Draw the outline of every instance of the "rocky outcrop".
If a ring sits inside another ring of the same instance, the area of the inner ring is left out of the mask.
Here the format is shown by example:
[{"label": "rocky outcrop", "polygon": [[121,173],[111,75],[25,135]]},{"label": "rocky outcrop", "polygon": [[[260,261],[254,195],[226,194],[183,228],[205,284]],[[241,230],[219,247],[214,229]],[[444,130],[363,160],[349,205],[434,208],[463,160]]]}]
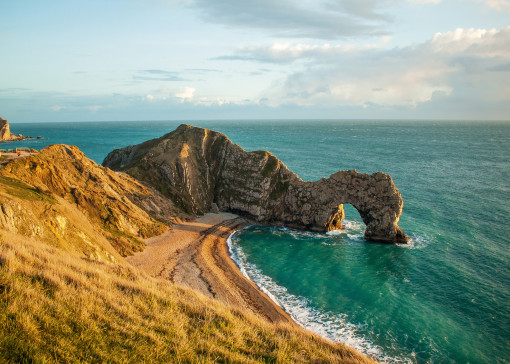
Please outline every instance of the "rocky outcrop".
[{"label": "rocky outcrop", "polygon": [[397,224],[402,211],[403,201],[390,176],[381,172],[370,175],[359,173],[355,170],[339,172],[315,182],[304,182],[273,155],[265,151],[247,152],[220,133],[205,129],[182,125],[174,131],[157,139],[111,152],[102,164],[116,170],[124,171],[136,178],[150,184],[169,197],[184,211],[191,214],[203,214],[213,208],[248,215],[260,223],[271,224],[281,224],[292,227],[317,231],[328,231],[340,228],[344,216],[343,203],[352,204],[359,212],[366,225],[365,236],[367,240],[382,242],[406,242],[407,238]]},{"label": "rocky outcrop", "polygon": [[0,117],[0,142],[15,141],[23,140],[28,139],[33,139],[33,137],[26,137],[22,135],[21,134],[17,135],[11,133],[8,121]]},{"label": "rocky outcrop", "polygon": [[7,193],[15,186],[19,189],[13,196],[27,200],[63,198],[67,204],[75,206],[93,222],[121,255],[129,255],[144,248],[144,243],[139,239],[161,234],[169,227],[161,221],[171,223],[178,211],[169,200],[158,192],[142,184],[126,174],[118,173],[99,165],[87,158],[77,147],[64,145],[54,145],[43,149],[37,155],[13,160],[5,165],[0,171],[0,183],[7,184]]}]

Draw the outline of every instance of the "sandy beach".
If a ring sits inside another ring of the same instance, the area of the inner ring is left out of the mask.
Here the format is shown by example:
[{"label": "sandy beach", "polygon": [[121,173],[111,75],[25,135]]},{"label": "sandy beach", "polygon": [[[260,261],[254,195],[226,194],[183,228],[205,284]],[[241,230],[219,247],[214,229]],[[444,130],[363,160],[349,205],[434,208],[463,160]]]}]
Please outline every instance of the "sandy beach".
[{"label": "sandy beach", "polygon": [[127,258],[128,262],[152,276],[167,279],[174,283],[192,288],[208,296],[249,311],[272,322],[279,322],[294,323],[288,314],[286,313],[250,281],[244,277],[230,257],[226,240],[232,232],[248,224],[246,220],[236,215],[228,213],[213,214],[209,213],[192,221],[174,225],[162,235],[146,239],[147,246],[144,251]]}]

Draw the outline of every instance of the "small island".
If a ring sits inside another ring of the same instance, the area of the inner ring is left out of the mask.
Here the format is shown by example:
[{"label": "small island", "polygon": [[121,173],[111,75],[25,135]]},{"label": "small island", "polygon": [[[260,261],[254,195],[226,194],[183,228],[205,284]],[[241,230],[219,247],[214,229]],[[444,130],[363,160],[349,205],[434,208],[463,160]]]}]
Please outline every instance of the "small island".
[{"label": "small island", "polygon": [[1,117],[0,118],[0,142],[21,141],[21,140],[34,139],[33,137],[29,136],[24,136],[20,134],[16,135],[10,132],[9,122]]}]

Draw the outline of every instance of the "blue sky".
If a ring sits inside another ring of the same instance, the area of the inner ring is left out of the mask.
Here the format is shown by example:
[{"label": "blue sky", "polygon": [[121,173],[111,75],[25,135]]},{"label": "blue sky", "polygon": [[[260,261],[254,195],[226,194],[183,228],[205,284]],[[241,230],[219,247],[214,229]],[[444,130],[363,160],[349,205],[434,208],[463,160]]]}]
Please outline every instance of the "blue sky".
[{"label": "blue sky", "polygon": [[1,27],[0,32],[0,116],[12,122],[131,120],[264,119],[306,118],[363,119],[447,119],[510,120],[510,0],[304,0],[300,1],[246,0],[90,0],[14,1],[0,0]]}]

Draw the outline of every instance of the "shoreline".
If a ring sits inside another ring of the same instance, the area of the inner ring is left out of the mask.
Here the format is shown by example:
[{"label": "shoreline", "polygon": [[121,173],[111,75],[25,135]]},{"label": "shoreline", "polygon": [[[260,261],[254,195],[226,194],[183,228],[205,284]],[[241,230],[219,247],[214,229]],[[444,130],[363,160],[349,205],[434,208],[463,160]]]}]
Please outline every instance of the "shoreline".
[{"label": "shoreline", "polygon": [[372,357],[364,353],[357,348],[337,342],[303,326],[292,318],[290,314],[257,286],[255,282],[246,277],[232,257],[229,250],[228,239],[233,233],[245,227],[253,224],[253,222],[237,215],[223,212],[224,213],[208,213],[193,220],[173,225],[170,229],[161,235],[146,239],[147,247],[140,253],[124,258],[133,266],[156,278],[166,279],[175,284],[196,290],[208,297],[213,298],[239,309],[250,312],[257,317],[272,323],[287,325],[313,334],[337,345],[345,345],[370,361]]},{"label": "shoreline", "polygon": [[142,251],[126,258],[130,264],[157,278],[167,279],[173,283],[194,289],[209,297],[217,299],[225,303],[250,312],[273,323],[285,323],[302,328],[282,308],[256,286],[252,281],[245,277],[230,255],[227,240],[230,235],[243,227],[252,224],[247,220],[231,213],[208,213],[191,221],[173,225],[170,229],[161,235],[146,239],[147,247]]}]

